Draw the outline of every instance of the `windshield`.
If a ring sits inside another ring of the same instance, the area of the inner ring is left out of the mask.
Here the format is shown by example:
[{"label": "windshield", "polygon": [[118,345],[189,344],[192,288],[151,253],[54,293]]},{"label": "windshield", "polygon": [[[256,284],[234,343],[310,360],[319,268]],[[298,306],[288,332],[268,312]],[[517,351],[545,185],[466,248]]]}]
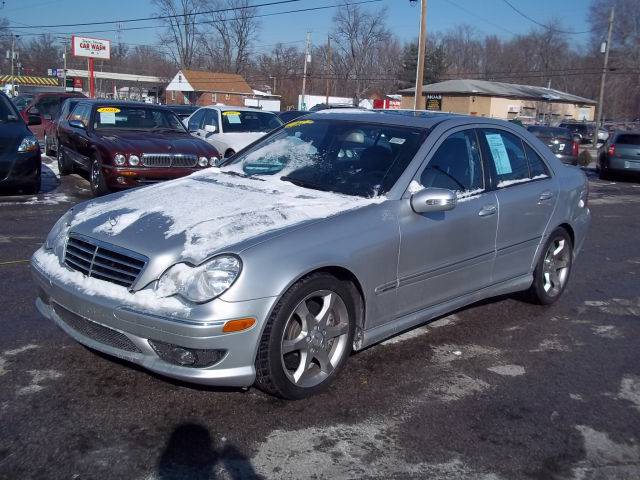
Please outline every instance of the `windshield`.
[{"label": "windshield", "polygon": [[392,187],[413,158],[426,137],[427,131],[423,129],[362,123],[345,121],[304,119],[291,122],[282,129],[251,148],[234,157],[222,171],[249,176],[276,175],[281,179],[303,187],[365,197],[371,197],[384,194]]},{"label": "windshield", "polygon": [[33,96],[31,95],[19,95],[15,97],[12,100],[17,109],[20,111],[24,110],[29,104],[33,98]]},{"label": "windshield", "polygon": [[221,111],[223,133],[242,132],[268,132],[282,125],[282,121],[274,114],[265,112],[255,111],[229,111]]},{"label": "windshield", "polygon": [[123,106],[99,106],[96,108],[93,126],[95,130],[104,129],[124,129],[154,131],[159,130],[186,132],[184,127],[178,118],[174,113],[164,109],[152,108],[141,106]]},{"label": "windshield", "polygon": [[13,122],[18,121],[19,117],[13,106],[8,98],[3,95],[0,98],[0,123]]}]

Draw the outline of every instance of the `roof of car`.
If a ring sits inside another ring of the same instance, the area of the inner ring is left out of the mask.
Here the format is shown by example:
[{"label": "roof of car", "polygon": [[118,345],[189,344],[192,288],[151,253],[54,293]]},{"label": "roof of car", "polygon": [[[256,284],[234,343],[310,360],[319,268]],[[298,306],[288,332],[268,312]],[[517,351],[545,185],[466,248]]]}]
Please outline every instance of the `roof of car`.
[{"label": "roof of car", "polygon": [[158,108],[166,108],[165,105],[154,104],[150,103],[133,101],[123,100],[101,99],[82,98],[81,101],[85,103],[104,105],[125,106],[140,106]]},{"label": "roof of car", "polygon": [[273,112],[260,110],[255,108],[224,105],[208,105],[200,108],[215,109],[222,111],[238,111],[242,112],[244,111],[255,112],[259,112],[272,114],[276,115]]},{"label": "roof of car", "polygon": [[360,121],[370,123],[378,123],[425,128],[431,128],[440,123],[452,120],[456,121],[460,124],[471,123],[485,123],[497,125],[508,125],[513,126],[513,124],[502,120],[474,116],[434,111],[394,110],[373,110],[351,109],[330,109],[314,112],[310,112],[304,119],[326,119],[329,117],[334,120],[353,121]]}]

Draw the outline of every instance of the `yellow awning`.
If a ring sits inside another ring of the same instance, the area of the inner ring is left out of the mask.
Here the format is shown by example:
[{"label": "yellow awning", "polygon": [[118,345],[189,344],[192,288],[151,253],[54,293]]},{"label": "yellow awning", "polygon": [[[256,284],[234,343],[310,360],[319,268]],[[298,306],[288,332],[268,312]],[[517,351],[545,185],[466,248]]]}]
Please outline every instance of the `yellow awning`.
[{"label": "yellow awning", "polygon": [[[13,77],[15,85],[16,84],[34,86],[60,86],[59,79],[54,77],[21,76],[17,75]],[[4,84],[11,83],[11,75],[0,75],[0,83]]]}]

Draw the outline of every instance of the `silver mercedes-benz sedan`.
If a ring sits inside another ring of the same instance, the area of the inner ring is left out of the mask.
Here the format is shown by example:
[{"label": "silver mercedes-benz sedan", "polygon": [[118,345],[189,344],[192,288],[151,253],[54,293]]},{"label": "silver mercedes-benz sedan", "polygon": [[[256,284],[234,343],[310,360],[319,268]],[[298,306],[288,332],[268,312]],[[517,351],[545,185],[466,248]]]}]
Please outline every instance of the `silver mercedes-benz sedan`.
[{"label": "silver mercedes-benz sedan", "polygon": [[566,287],[574,260],[584,241],[590,218],[587,179],[579,168],[563,165],[543,143],[519,126],[501,121],[467,116],[406,112],[320,111],[287,124],[217,166],[177,180],[105,197],[75,206],[59,220],[31,261],[38,288],[37,309],[80,343],[170,377],[210,385],[247,387],[253,384],[275,395],[292,399],[307,397],[327,386],[344,366],[349,354],[450,311],[491,296],[524,290],[538,304],[555,302]]}]

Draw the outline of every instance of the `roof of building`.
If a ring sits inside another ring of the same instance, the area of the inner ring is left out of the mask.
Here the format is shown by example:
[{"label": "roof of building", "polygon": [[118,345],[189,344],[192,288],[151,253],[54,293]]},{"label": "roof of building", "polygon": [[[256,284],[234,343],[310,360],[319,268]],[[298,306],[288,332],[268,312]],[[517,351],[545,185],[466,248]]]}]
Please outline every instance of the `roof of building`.
[{"label": "roof of building", "polygon": [[236,93],[247,94],[252,95],[253,91],[242,76],[238,74],[199,71],[193,70],[181,70],[182,74],[195,91],[215,92]]},{"label": "roof of building", "polygon": [[[542,101],[549,101],[566,102],[584,104],[597,104],[594,100],[574,95],[557,90],[539,86],[523,85],[472,79],[454,79],[422,86],[422,92],[428,94],[471,94],[481,96],[488,96],[513,98]],[[414,93],[416,88],[408,88],[400,91],[400,93]]]}]

